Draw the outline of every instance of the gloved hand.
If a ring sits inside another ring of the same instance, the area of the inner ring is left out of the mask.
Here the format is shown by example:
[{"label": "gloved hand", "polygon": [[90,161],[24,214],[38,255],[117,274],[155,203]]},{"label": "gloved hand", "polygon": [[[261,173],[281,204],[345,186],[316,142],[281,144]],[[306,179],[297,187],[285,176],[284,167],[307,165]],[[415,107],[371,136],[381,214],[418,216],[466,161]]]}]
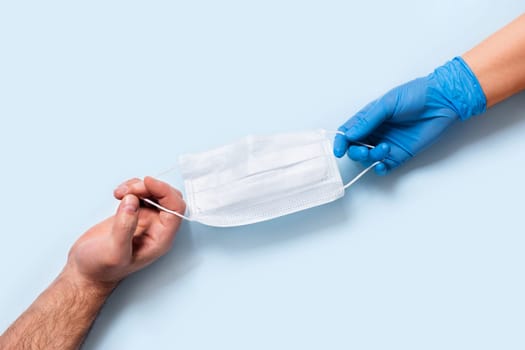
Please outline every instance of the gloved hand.
[{"label": "gloved hand", "polygon": [[[341,158],[347,151],[350,158],[368,165],[376,161],[383,161],[374,167],[377,174],[385,174],[414,156],[438,139],[448,128],[458,120],[466,120],[471,116],[483,113],[486,109],[486,98],[476,77],[462,58],[456,57],[425,77],[416,79],[395,88],[366,106],[339,128],[345,135],[336,135],[334,143],[334,155]],[[356,140],[377,146],[371,150],[363,146],[352,145]]]}]

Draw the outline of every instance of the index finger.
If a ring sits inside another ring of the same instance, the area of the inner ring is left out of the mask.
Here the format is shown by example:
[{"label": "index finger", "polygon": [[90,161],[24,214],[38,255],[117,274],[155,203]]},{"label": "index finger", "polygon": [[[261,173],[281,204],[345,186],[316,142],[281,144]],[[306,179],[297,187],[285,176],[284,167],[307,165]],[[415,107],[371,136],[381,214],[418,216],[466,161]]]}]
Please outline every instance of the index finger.
[{"label": "index finger", "polygon": [[183,209],[181,203],[183,204],[181,192],[164,182],[149,176],[146,176],[143,182],[146,190],[149,194],[148,198],[154,199],[161,205],[169,209],[173,210],[178,211],[177,209]]},{"label": "index finger", "polygon": [[[127,194],[132,194],[140,198],[152,200],[165,208],[183,215],[185,211],[185,204],[180,191],[172,187],[168,184],[149,176],[144,178],[144,180],[133,179],[125,183],[125,190],[119,189],[118,192],[119,196],[123,196]],[[168,221],[174,218],[174,215],[163,212],[160,213],[161,220],[165,222],[163,218],[167,216],[169,217]]]},{"label": "index finger", "polygon": [[[180,192],[166,183],[151,177],[145,177],[143,182],[145,188],[149,194],[147,197],[156,201],[160,205],[170,210],[184,215],[186,207],[185,203],[181,196]],[[180,222],[180,217],[172,214],[161,211],[159,214],[159,218],[164,225],[169,225]]]},{"label": "index finger", "polygon": [[[151,191],[146,187],[145,180],[141,180],[137,178],[128,180],[121,185],[115,190],[114,194],[117,199],[122,199],[124,195],[129,194],[133,194],[139,197],[144,198],[148,198],[152,196]],[[182,193],[178,190],[174,188],[167,184],[164,184],[171,188],[179,198],[182,198]],[[147,177],[157,182],[162,182],[159,180],[157,180],[151,177]]]},{"label": "index finger", "polygon": [[372,102],[366,106],[346,122],[342,127],[346,128],[345,135],[348,140],[356,141],[361,140],[370,134],[392,114],[393,107],[391,101],[394,99],[388,94]]}]

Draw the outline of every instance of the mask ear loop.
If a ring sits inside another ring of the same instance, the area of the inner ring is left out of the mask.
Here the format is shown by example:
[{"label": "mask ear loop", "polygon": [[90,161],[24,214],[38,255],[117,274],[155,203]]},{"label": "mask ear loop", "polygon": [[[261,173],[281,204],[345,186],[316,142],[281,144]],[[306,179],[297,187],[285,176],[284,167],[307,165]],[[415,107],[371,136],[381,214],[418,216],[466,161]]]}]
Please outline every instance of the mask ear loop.
[{"label": "mask ear loop", "polygon": [[194,220],[186,216],[175,211],[169,209],[155,202],[150,199],[146,198],[141,198],[142,201],[158,209],[167,213],[172,214],[182,219],[189,221],[194,221]]},{"label": "mask ear loop", "polygon": [[[358,141],[348,141],[351,143],[363,146],[368,148],[371,149],[375,148],[375,146]],[[337,130],[338,131],[332,131],[323,129],[321,130],[325,133],[337,135],[338,134],[340,135],[345,136],[345,133],[341,131]]]},{"label": "mask ear loop", "polygon": [[345,189],[345,190],[351,186],[355,183],[362,177],[371,170],[377,165],[381,163],[381,161],[376,161],[376,162],[372,164],[362,171],[349,182],[342,187]]},{"label": "mask ear loop", "polygon": [[[345,190],[354,184],[362,177],[375,167],[377,165],[381,163],[381,161],[376,161],[363,170],[350,181],[342,187],[345,189]],[[359,141],[350,141],[351,143],[363,146],[372,149],[376,147]],[[341,131],[333,131],[323,130],[323,132],[333,134],[337,134],[345,136],[345,133]]]},{"label": "mask ear loop", "polygon": [[[182,219],[189,221],[194,221],[194,220],[180,213],[173,210],[171,210],[157,203],[150,199],[146,198],[140,198],[140,200],[160,210],[161,211],[174,215]],[[175,166],[163,171],[156,175],[156,177],[159,177],[166,174],[170,172],[176,168],[176,166]]]}]

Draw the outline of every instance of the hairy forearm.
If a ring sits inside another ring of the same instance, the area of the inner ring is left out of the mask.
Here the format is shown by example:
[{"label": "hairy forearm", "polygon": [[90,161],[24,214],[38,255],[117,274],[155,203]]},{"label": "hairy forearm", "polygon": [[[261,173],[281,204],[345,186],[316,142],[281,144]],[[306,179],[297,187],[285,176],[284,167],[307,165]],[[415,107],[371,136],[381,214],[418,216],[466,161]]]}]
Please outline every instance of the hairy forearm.
[{"label": "hairy forearm", "polygon": [[525,13],[503,28],[463,55],[463,57],[478,79],[487,99],[487,106],[490,107],[499,102],[525,89]]},{"label": "hairy forearm", "polygon": [[35,301],[6,331],[0,338],[0,348],[5,350],[10,349],[24,350],[29,349],[78,349],[105,300],[109,295],[115,285],[95,285],[82,282],[65,269],[57,278]]}]

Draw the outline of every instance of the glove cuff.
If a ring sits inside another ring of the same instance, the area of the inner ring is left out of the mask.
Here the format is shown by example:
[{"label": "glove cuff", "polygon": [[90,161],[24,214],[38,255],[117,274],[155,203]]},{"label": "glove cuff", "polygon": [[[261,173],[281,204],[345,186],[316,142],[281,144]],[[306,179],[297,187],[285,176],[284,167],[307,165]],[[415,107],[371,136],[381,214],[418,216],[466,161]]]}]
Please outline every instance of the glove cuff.
[{"label": "glove cuff", "polygon": [[462,58],[458,56],[435,70],[434,75],[442,89],[443,94],[458,114],[459,118],[464,121],[473,116],[481,114],[486,111],[486,98],[484,93],[478,80],[470,68]]}]

